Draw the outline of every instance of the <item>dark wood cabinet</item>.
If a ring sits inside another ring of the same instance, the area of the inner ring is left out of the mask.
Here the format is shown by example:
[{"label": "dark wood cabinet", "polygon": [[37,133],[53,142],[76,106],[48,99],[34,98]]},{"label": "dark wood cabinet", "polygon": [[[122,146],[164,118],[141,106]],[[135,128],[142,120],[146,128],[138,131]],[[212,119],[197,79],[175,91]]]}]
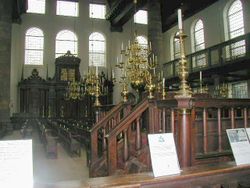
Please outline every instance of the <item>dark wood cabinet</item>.
[{"label": "dark wood cabinet", "polygon": [[[93,116],[93,104],[94,98],[93,96],[85,95],[79,100],[70,100],[66,99],[65,95],[67,91],[68,83],[74,81],[78,82],[82,80],[80,74],[79,67],[81,59],[79,59],[68,52],[63,56],[56,58],[55,63],[55,74],[53,78],[44,79],[39,76],[39,72],[35,69],[33,69],[32,74],[26,79],[24,79],[19,82],[20,96],[20,113],[28,113],[35,117],[53,117],[60,118],[58,117],[68,118],[79,119]],[[103,90],[108,91],[100,97],[102,104],[112,104],[113,83],[102,73],[102,86]]]}]

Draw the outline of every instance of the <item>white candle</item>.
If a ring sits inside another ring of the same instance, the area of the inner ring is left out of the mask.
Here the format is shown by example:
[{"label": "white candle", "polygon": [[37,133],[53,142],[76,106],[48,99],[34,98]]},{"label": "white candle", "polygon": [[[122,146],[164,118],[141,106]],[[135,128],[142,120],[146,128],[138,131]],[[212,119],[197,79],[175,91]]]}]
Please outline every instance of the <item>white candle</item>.
[{"label": "white candle", "polygon": [[151,50],[152,49],[151,40],[149,43],[149,50]]},{"label": "white candle", "polygon": [[200,83],[202,83],[202,71],[200,71]]},{"label": "white candle", "polygon": [[112,79],[116,78],[115,77],[114,74],[114,70],[112,68]]},{"label": "white candle", "polygon": [[162,79],[162,85],[164,89],[165,87],[165,78]]},{"label": "white candle", "polygon": [[98,66],[96,66],[96,75],[98,75]]},{"label": "white candle", "polygon": [[119,64],[119,58],[117,56],[117,64]]},{"label": "white candle", "polygon": [[178,9],[178,26],[181,31],[182,28],[182,14],[181,9]]},{"label": "white candle", "polygon": [[121,50],[123,50],[123,41],[121,45]]}]

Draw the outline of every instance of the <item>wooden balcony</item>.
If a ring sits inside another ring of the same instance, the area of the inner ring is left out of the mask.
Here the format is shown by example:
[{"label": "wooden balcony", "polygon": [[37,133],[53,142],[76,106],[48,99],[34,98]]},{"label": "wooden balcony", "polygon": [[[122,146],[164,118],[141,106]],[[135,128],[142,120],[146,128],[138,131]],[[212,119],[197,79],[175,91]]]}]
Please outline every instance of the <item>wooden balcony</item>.
[{"label": "wooden balcony", "polygon": [[[189,82],[199,78],[199,71],[202,71],[205,77],[210,77],[215,74],[222,75],[226,77],[229,82],[245,80],[249,79],[249,77],[246,72],[246,71],[250,69],[250,64],[248,63],[250,60],[250,33],[243,35],[238,37],[219,44],[213,46],[197,52],[187,55],[188,66],[189,72]],[[166,80],[167,86],[178,83],[179,82],[178,77],[178,66],[179,58],[174,60],[163,64],[164,73],[164,77],[168,80]],[[240,74],[239,71],[243,71]]]}]

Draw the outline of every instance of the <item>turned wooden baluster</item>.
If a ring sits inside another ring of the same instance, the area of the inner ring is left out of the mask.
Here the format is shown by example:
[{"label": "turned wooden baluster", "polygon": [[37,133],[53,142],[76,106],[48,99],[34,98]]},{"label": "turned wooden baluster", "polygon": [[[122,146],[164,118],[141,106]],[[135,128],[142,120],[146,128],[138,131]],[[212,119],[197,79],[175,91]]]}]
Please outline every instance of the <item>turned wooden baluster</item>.
[{"label": "turned wooden baluster", "polygon": [[164,107],[162,110],[162,132],[165,133],[166,131],[166,110]]},{"label": "turned wooden baluster", "polygon": [[141,114],[136,120],[136,150],[140,150],[141,148],[141,137],[140,122],[140,118]]},{"label": "turned wooden baluster", "polygon": [[248,126],[248,113],[247,108],[244,108],[244,128],[247,128]]},{"label": "turned wooden baluster", "polygon": [[176,130],[175,129],[175,115],[173,107],[171,110],[171,132],[175,134]]},{"label": "turned wooden baluster", "polygon": [[218,149],[220,153],[222,150],[222,131],[221,116],[221,110],[219,107],[217,111],[217,115],[218,129]]},{"label": "turned wooden baluster", "polygon": [[231,120],[231,128],[234,129],[235,127],[235,117],[234,108],[231,108],[230,112],[231,116],[230,114]]},{"label": "turned wooden baluster", "polygon": [[104,126],[102,130],[103,134],[102,142],[103,146],[102,144],[103,148],[102,146],[103,151],[106,151],[107,144],[106,143],[106,137],[105,139],[106,135],[106,126]]},{"label": "turned wooden baluster", "polygon": [[207,153],[208,151],[208,133],[207,118],[207,109],[205,108],[203,108],[203,136],[204,134],[203,139],[203,145],[204,153]]},{"label": "turned wooden baluster", "polygon": [[129,156],[128,155],[128,129],[126,129],[123,131],[124,137],[124,143],[123,141],[124,145],[124,162],[126,162],[127,161]]}]

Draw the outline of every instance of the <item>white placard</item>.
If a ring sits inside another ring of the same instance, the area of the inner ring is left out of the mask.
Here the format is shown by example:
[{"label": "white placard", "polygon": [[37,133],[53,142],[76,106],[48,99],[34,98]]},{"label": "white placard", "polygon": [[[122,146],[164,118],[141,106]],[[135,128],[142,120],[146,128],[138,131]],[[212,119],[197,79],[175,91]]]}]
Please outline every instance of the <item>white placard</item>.
[{"label": "white placard", "polygon": [[0,141],[0,187],[3,188],[14,188],[18,187],[27,188],[32,188],[33,186],[33,171],[32,148],[32,140],[13,140],[9,141]]},{"label": "white placard", "polygon": [[153,173],[155,177],[167,175],[179,174],[180,172],[179,162],[178,159],[174,140],[173,133],[164,133],[162,134],[149,134],[148,137],[149,145],[151,160],[153,171]]},{"label": "white placard", "polygon": [[237,165],[246,164],[250,164],[250,145],[246,132],[245,128],[240,128],[236,129],[226,129],[227,133],[230,143],[233,153],[235,160]]}]

